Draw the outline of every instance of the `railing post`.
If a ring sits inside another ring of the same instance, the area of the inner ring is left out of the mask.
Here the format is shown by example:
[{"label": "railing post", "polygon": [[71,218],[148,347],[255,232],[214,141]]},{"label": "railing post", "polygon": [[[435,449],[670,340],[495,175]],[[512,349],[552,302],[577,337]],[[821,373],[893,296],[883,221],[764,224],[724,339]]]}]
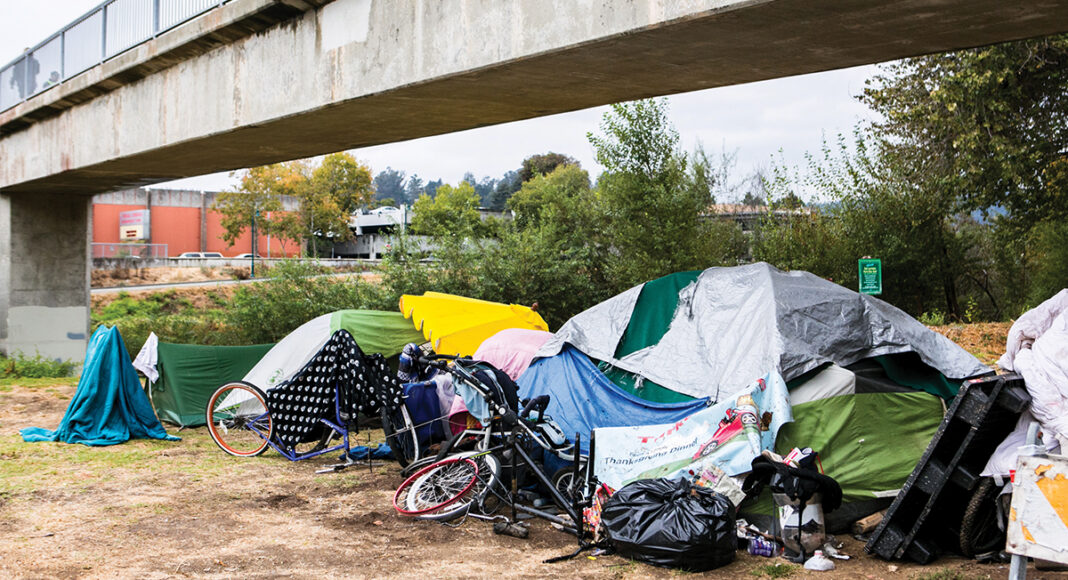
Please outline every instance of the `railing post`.
[{"label": "railing post", "polygon": [[153,37],[159,34],[160,27],[160,0],[153,0]]},{"label": "railing post", "polygon": [[108,6],[106,3],[101,9],[102,20],[101,18],[102,25],[101,38],[101,54],[99,63],[103,63],[107,55],[107,12]]}]

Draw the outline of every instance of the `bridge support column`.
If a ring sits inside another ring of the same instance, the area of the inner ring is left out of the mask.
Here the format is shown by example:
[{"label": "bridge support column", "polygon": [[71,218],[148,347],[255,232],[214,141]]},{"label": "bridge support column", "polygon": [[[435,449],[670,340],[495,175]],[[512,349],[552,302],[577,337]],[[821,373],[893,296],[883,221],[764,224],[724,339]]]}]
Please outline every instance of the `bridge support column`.
[{"label": "bridge support column", "polygon": [[31,357],[37,354],[47,358],[81,361],[85,355],[89,327],[90,237],[91,197],[43,194],[0,194],[0,350],[7,354],[19,352]]}]

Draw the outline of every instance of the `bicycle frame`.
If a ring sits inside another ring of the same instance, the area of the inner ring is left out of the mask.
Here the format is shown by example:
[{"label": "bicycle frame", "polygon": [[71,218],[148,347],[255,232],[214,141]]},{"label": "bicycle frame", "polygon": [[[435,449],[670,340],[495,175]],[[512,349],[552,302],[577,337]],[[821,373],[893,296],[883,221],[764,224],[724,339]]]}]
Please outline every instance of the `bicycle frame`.
[{"label": "bicycle frame", "polygon": [[299,453],[294,450],[288,450],[277,444],[272,438],[268,438],[265,433],[253,426],[259,421],[270,415],[270,410],[252,420],[245,428],[251,430],[265,440],[269,446],[291,461],[297,461],[307,459],[344,449],[344,456],[346,463],[354,463],[349,456],[350,446],[348,429],[344,427],[340,417],[341,412],[340,405],[340,394],[335,387],[334,397],[335,423],[323,417],[319,418],[321,422],[334,432],[342,437],[342,443],[337,445],[320,449],[317,448],[307,452]]}]

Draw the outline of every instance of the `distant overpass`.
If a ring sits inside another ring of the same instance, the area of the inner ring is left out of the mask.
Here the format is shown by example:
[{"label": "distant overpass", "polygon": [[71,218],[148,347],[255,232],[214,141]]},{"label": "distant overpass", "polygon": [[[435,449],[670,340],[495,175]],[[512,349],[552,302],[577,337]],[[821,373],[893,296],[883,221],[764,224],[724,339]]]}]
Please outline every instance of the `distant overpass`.
[{"label": "distant overpass", "polygon": [[450,132],[621,101],[885,61],[902,57],[1068,31],[1068,3],[1052,0],[690,0],[571,1],[517,0],[233,0],[0,113],[0,348],[71,354],[83,346],[88,310],[88,198],[90,194],[213,172]]}]

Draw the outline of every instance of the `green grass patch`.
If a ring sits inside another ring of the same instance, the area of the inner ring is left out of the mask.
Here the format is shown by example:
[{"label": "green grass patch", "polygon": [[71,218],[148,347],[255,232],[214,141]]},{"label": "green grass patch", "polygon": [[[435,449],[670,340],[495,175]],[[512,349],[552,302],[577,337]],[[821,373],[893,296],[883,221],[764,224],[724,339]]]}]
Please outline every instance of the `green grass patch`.
[{"label": "green grass patch", "polygon": [[798,565],[780,562],[761,565],[757,567],[749,573],[753,576],[763,578],[788,578],[800,569]]},{"label": "green grass patch", "polygon": [[60,378],[71,377],[81,361],[64,361],[45,358],[38,354],[31,357],[17,351],[9,357],[0,357],[0,378],[5,379],[40,378]]}]

